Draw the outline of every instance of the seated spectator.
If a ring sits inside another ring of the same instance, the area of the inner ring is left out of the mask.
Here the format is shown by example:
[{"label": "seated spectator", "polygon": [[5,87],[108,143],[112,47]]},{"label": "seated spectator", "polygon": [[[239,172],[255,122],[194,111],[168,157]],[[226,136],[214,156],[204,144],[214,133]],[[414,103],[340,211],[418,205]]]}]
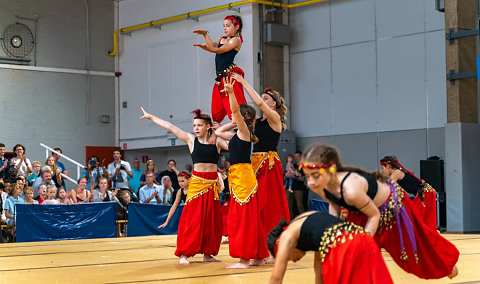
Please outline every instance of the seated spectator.
[{"label": "seated spectator", "polygon": [[32,169],[30,160],[26,157],[26,153],[25,148],[22,144],[18,144],[13,147],[14,157],[13,157],[10,162],[12,167],[13,164],[15,169],[16,167],[17,173],[17,177],[21,175],[25,177],[29,175],[28,174],[32,172]]},{"label": "seated spectator", "polygon": [[38,204],[43,204],[47,197],[47,185],[43,184],[41,184],[38,188],[38,197],[37,195],[34,199],[38,201]]},{"label": "seated spectator", "polygon": [[52,179],[54,182],[56,188],[58,188],[62,186],[62,182],[61,169],[58,168],[57,165],[56,161],[54,156],[49,156],[51,157],[48,157],[45,163],[46,166],[49,166],[52,172]]},{"label": "seated spectator", "polygon": [[98,180],[100,177],[104,177],[108,178],[108,172],[104,165],[105,161],[105,159],[103,160],[101,164],[99,164],[98,158],[95,156],[91,156],[88,160],[86,169],[82,170],[81,176],[87,178],[87,188],[90,189],[92,185],[95,187],[98,185]]},{"label": "seated spectator", "polygon": [[[117,195],[118,203],[116,215],[117,216],[117,220],[127,220],[128,218],[128,205],[131,201],[130,191],[128,190],[120,190]],[[128,224],[125,223],[121,224],[121,231],[120,236],[124,236],[126,235],[127,225]]]},{"label": "seated spectator", "polygon": [[162,201],[159,195],[160,190],[161,192],[161,187],[155,184],[154,182],[155,178],[155,174],[152,172],[147,172],[146,175],[146,184],[140,188],[139,193],[139,198],[141,203],[163,204],[162,203]]},{"label": "seated spectator", "polygon": [[161,180],[162,187],[161,192],[163,197],[162,199],[162,203],[160,204],[167,205],[172,205],[173,203],[173,194],[174,190],[172,186],[172,183],[169,177],[167,176],[163,176]]},{"label": "seated spectator", "polygon": [[0,182],[0,193],[1,197],[0,200],[1,220],[1,224],[6,223],[6,217],[3,209],[7,198],[8,198],[8,194],[5,189],[6,188],[4,182]]},{"label": "seated spectator", "polygon": [[127,177],[133,177],[133,173],[131,172],[131,168],[129,163],[125,161],[121,160],[121,152],[117,150],[113,152],[114,162],[110,163],[108,167],[109,180],[111,180],[114,188],[125,189],[129,189],[129,185]]},{"label": "seated spectator", "polygon": [[10,188],[9,196],[8,197],[5,203],[4,207],[5,215],[7,219],[7,224],[10,225],[15,225],[16,217],[16,205],[19,204],[23,204],[25,203],[23,199],[19,197],[22,192],[22,188],[21,185],[15,184],[13,184]]},{"label": "seated spectator", "polygon": [[133,177],[128,177],[129,183],[130,188],[137,194],[138,194],[138,189],[139,189],[141,185],[140,181],[144,171],[141,169],[140,168],[140,160],[139,162],[138,158],[135,158],[133,162],[133,170],[132,168]]},{"label": "seated spectator", "polygon": [[178,190],[180,187],[178,183],[177,174],[178,176],[179,172],[176,168],[176,164],[175,160],[171,159],[167,162],[167,170],[160,172],[160,177],[167,176],[169,176],[172,183],[172,187],[176,190]]},{"label": "seated spectator", "polygon": [[0,178],[6,177],[5,176],[5,172],[8,166],[8,160],[5,156],[6,149],[5,144],[1,143],[0,144]]},{"label": "seated spectator", "polygon": [[27,180],[28,182],[28,186],[33,186],[33,184],[38,177],[40,176],[41,168],[41,163],[38,161],[34,161],[32,164],[32,168],[33,172],[29,175]]},{"label": "seated spectator", "polygon": [[149,172],[153,172],[155,175],[154,183],[158,185],[160,185],[161,184],[160,177],[159,173],[156,171],[155,166],[155,162],[152,160],[148,160],[146,164],[146,168],[143,174],[141,175],[140,180],[140,185],[141,187],[145,185],[146,184],[146,180],[145,173]]},{"label": "seated spectator", "polygon": [[119,189],[115,188],[112,193],[112,191],[108,190],[108,182],[107,178],[103,177],[101,177],[98,182],[98,188],[94,189],[92,193],[92,198],[91,202],[102,202],[115,201],[116,199],[116,195]]},{"label": "seated spectator", "polygon": [[55,186],[55,184],[53,180],[52,179],[52,174],[51,170],[47,165],[45,168],[44,166],[40,175],[40,178],[37,178],[33,184],[34,194],[35,197],[37,197],[39,193],[38,194],[38,189],[40,185],[51,185]]},{"label": "seated spectator", "polygon": [[25,204],[39,204],[38,201],[33,199],[34,195],[34,191],[32,187],[27,187],[24,191]]},{"label": "seated spectator", "polygon": [[56,201],[57,189],[53,186],[47,186],[47,197],[43,204],[52,205],[56,205],[61,203],[57,200]]},{"label": "seated spectator", "polygon": [[90,191],[86,190],[87,181],[86,178],[82,177],[77,181],[78,185],[77,188],[70,191],[72,200],[73,200],[73,203],[88,203],[90,199],[90,195],[91,195]]},{"label": "seated spectator", "polygon": [[[52,153],[52,157],[53,155],[56,161],[57,166],[61,171],[61,173],[67,176],[68,176],[68,172],[66,169],[65,165],[61,162],[59,161],[60,157],[61,156],[55,153]],[[53,149],[61,154],[63,153],[61,149],[57,147]],[[64,188],[66,188],[65,186],[65,182],[63,179],[62,182],[61,186]]]},{"label": "seated spectator", "polygon": [[59,188],[58,192],[57,190],[57,194],[56,198],[59,202],[59,204],[73,204],[73,202],[71,198],[67,196],[66,192],[64,188]]}]

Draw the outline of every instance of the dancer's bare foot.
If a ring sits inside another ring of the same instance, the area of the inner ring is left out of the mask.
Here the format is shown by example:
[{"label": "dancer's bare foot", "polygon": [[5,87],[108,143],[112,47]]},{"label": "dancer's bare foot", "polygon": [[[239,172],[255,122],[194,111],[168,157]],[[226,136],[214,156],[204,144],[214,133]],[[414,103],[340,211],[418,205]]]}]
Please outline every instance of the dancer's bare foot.
[{"label": "dancer's bare foot", "polygon": [[264,260],[265,259],[251,259],[250,261],[250,265],[253,266],[261,266],[265,265]]},{"label": "dancer's bare foot", "polygon": [[451,279],[452,279],[458,275],[458,268],[455,266],[457,265],[455,265],[452,271],[452,273],[447,277]]},{"label": "dancer's bare foot", "polygon": [[190,263],[187,258],[187,256],[183,255],[181,255],[179,260],[179,264],[184,265],[189,265]]},{"label": "dancer's bare foot", "polygon": [[265,259],[264,260],[264,264],[268,265],[276,263],[275,262],[275,258],[267,258]]},{"label": "dancer's bare foot", "polygon": [[219,260],[210,255],[204,255],[203,260],[203,262],[221,262],[221,260]]},{"label": "dancer's bare foot", "polygon": [[240,259],[240,261],[239,262],[227,267],[227,269],[248,269],[250,267],[249,262],[249,260],[244,259]]}]

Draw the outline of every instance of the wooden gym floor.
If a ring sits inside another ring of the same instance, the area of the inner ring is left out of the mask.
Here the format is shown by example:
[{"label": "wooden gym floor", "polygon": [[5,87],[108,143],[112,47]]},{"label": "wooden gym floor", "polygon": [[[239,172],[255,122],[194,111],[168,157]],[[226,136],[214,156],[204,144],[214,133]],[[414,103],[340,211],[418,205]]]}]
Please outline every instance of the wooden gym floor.
[{"label": "wooden gym floor", "polygon": [[[222,244],[219,255],[220,263],[201,263],[201,256],[191,258],[191,266],[180,266],[174,254],[176,243],[176,236],[150,236],[143,237],[58,241],[29,243],[0,244],[0,283],[26,283],[30,284],[45,283],[154,283],[158,282],[185,283],[267,283],[271,273],[273,266],[256,267],[245,270],[229,270],[224,267],[235,262],[228,254],[228,245]],[[459,276],[452,280],[446,279],[426,281],[404,272],[384,253],[385,259],[395,283],[480,283],[480,235],[443,234],[455,244],[461,253],[458,264]],[[308,253],[305,258],[298,262],[289,264],[284,283],[314,283],[313,262],[313,253]]]}]

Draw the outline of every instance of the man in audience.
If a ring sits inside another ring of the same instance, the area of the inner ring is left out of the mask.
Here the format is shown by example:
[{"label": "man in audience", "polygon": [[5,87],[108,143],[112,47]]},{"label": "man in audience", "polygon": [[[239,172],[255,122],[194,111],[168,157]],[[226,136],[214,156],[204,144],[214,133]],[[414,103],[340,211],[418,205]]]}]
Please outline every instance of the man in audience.
[{"label": "man in audience", "polygon": [[176,190],[181,187],[179,186],[177,176],[179,172],[176,168],[176,164],[175,160],[171,159],[170,159],[167,164],[167,170],[160,172],[159,176],[161,177],[165,176],[169,176],[171,181],[172,181],[172,185],[175,190]]},{"label": "man in audience", "polygon": [[[61,156],[55,153],[52,153],[52,154],[56,160],[57,166],[61,171],[61,173],[68,176],[68,172],[66,169],[65,165],[61,162],[59,161],[60,157]],[[53,149],[61,154],[63,154],[62,150],[61,149],[57,147],[57,148]],[[65,185],[65,181],[62,177],[62,184],[61,184],[64,189],[66,189]]]},{"label": "man in audience", "polygon": [[163,204],[162,203],[162,201],[160,197],[159,192],[161,191],[161,187],[155,184],[154,181],[155,177],[155,173],[151,172],[147,172],[145,175],[146,180],[146,184],[142,187],[139,190],[139,198],[141,203]]},{"label": "man in audience", "polygon": [[34,194],[35,198],[36,197],[38,196],[38,189],[40,185],[44,185],[46,186],[51,185],[56,188],[55,185],[54,181],[52,179],[52,173],[49,167],[44,167],[44,168],[41,173],[41,178],[37,178],[33,184]]},{"label": "man in audience", "polygon": [[129,183],[126,177],[133,177],[133,173],[132,173],[130,164],[128,162],[121,160],[121,152],[117,150],[113,152],[114,162],[109,164],[107,169],[109,176],[109,180],[111,180],[114,188],[125,189],[129,189]]},{"label": "man in audience", "polygon": [[133,162],[133,170],[132,168],[133,177],[129,177],[128,179],[130,187],[135,193],[136,194],[138,194],[138,191],[140,187],[140,179],[144,171],[142,170],[144,169],[140,169],[140,161],[137,159],[139,158],[135,158]]},{"label": "man in audience", "polygon": [[230,163],[227,158],[226,156],[222,156],[221,159],[221,165],[220,169],[224,171],[224,172],[228,174],[229,166],[230,168]]},{"label": "man in audience", "polygon": [[0,143],[0,178],[4,177],[4,172],[7,168],[8,164],[8,160],[5,156],[6,148],[4,144],[2,143]]}]

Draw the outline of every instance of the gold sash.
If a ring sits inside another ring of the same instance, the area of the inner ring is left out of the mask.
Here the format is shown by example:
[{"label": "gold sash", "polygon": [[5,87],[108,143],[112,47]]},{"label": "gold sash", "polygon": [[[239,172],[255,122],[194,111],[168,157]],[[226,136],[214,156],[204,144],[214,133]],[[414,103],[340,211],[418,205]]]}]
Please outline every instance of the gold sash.
[{"label": "gold sash", "polygon": [[272,169],[275,164],[275,160],[279,161],[280,163],[280,159],[276,151],[270,151],[268,152],[256,152],[252,153],[251,159],[252,161],[252,165],[255,175],[257,174],[259,169],[263,166],[264,162],[268,159],[269,165],[268,169]]},{"label": "gold sash", "polygon": [[193,175],[192,175],[188,189],[188,190],[185,203],[187,203],[191,200],[197,198],[206,193],[211,189],[215,190],[214,191],[214,198],[215,200],[219,200],[219,195],[218,191],[220,187],[220,186],[218,178],[216,180],[212,180],[206,179]]},{"label": "gold sash", "polygon": [[252,165],[248,163],[240,163],[232,165],[229,169],[229,176],[228,176],[230,187],[231,196],[241,205],[248,203],[250,199],[257,190],[257,182],[256,177],[253,171]]}]

